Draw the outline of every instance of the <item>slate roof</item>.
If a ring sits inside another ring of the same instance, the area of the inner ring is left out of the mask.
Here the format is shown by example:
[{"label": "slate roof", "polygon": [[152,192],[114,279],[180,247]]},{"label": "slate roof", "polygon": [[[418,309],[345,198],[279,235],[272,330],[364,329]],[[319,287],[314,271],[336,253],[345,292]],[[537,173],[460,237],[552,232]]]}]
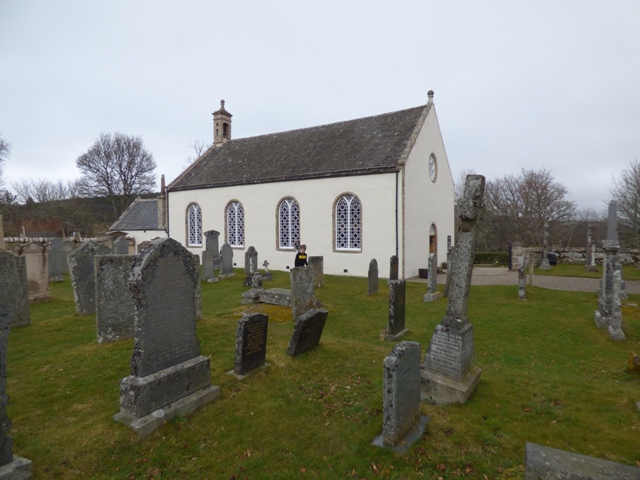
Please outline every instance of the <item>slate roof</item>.
[{"label": "slate roof", "polygon": [[158,200],[155,198],[147,199],[137,198],[111,227],[108,232],[122,230],[156,230],[161,229],[158,225]]},{"label": "slate roof", "polygon": [[424,106],[353,120],[296,130],[231,140],[220,145],[210,147],[204,154],[166,188],[171,191],[239,185],[378,173],[393,172],[400,169],[431,106],[431,102]]}]

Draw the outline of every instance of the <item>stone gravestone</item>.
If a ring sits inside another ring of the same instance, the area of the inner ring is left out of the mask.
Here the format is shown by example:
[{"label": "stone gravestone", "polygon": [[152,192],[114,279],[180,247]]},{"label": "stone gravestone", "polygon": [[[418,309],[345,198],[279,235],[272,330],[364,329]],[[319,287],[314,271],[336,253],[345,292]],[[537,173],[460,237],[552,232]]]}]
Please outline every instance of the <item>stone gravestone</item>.
[{"label": "stone gravestone", "polygon": [[444,296],[448,297],[451,283],[451,274],[453,258],[455,253],[455,247],[451,246],[448,250],[447,259],[447,272]]},{"label": "stone gravestone", "polygon": [[258,253],[254,247],[250,246],[245,253],[245,263],[244,267],[245,279],[243,283],[244,286],[251,286],[252,282],[253,273],[258,271],[258,265],[257,267],[258,259]]},{"label": "stone gravestone", "polygon": [[526,292],[525,269],[525,257],[521,255],[518,259],[518,299],[522,301],[526,301]]},{"label": "stone gravestone", "polygon": [[[219,236],[220,232],[213,230],[208,231],[204,232],[205,240],[205,251],[212,252],[213,256],[213,267],[214,271],[220,272],[221,264],[220,253],[219,240]],[[203,259],[204,262],[204,256]]]},{"label": "stone gravestone", "polygon": [[383,395],[383,433],[373,441],[373,445],[383,447],[391,448],[400,453],[406,452],[411,444],[421,437],[427,422],[427,417],[421,416],[420,411],[421,404],[420,385],[420,364],[421,348],[419,343],[415,342],[404,341],[395,346],[391,352],[384,360]]},{"label": "stone gravestone", "polygon": [[214,272],[214,253],[208,250],[204,250],[202,253],[202,281],[207,281],[211,283],[215,282],[217,279]]},{"label": "stone gravestone", "polygon": [[323,256],[308,256],[308,266],[313,270],[314,280],[314,284],[315,288],[320,288],[324,286],[323,280],[324,276],[323,261]]},{"label": "stone gravestone", "polygon": [[269,263],[266,259],[263,263],[264,271],[262,278],[265,281],[271,281],[272,279],[272,275],[268,269]]},{"label": "stone gravestone", "polygon": [[13,438],[8,436],[12,423],[7,414],[6,409],[8,402],[6,375],[7,371],[7,351],[10,326],[14,321],[13,317],[17,314],[16,306],[0,305],[0,478],[7,479],[28,479],[32,477],[33,473],[33,466],[31,461],[13,454]]},{"label": "stone gravestone", "polygon": [[268,316],[261,313],[250,313],[245,315],[238,321],[236,333],[236,345],[234,367],[233,373],[241,379],[251,371],[265,366],[268,324]]},{"label": "stone gravestone", "polygon": [[622,280],[620,271],[616,270],[613,274],[612,310],[608,328],[609,335],[612,340],[619,341],[625,340],[625,335],[622,329],[621,300],[621,286]]},{"label": "stone gravestone", "polygon": [[[608,223],[607,238],[609,241],[613,241],[619,244],[618,235],[617,205],[616,201],[610,201],[608,209]],[[622,265],[619,259],[619,252],[616,252],[614,260],[614,270],[619,271],[621,278],[621,283],[620,298],[624,300],[628,299],[628,295],[626,291],[626,285],[622,276]]]},{"label": "stone gravestone", "polygon": [[368,295],[372,295],[377,293],[378,291],[379,276],[378,275],[378,267],[376,259],[372,259],[369,264],[368,277]]},{"label": "stone gravestone", "polygon": [[48,253],[48,268],[49,282],[60,282],[64,281],[63,277],[64,265],[66,262],[66,253],[64,252],[62,240],[58,237],[53,237],[50,241],[50,249]]},{"label": "stone gravestone", "polygon": [[390,269],[389,280],[397,280],[399,275],[399,261],[398,256],[394,255],[390,257]]},{"label": "stone gravestone", "polygon": [[96,255],[107,255],[111,253],[111,249],[101,244],[89,240],[84,242],[81,246],[68,255],[71,281],[73,289],[76,306],[76,312],[79,316],[93,314],[96,312],[95,299],[95,263],[94,259]]},{"label": "stone gravestone", "polygon": [[12,320],[11,327],[15,327],[30,324],[30,306],[26,266],[26,259],[5,251],[0,251],[0,305],[9,306],[15,306],[16,312],[11,316]]},{"label": "stone gravestone", "polygon": [[423,302],[432,302],[437,300],[440,298],[440,294],[437,290],[437,267],[438,263],[437,258],[437,253],[432,253],[429,258],[429,265],[428,286],[427,293],[423,297]]},{"label": "stone gravestone", "polygon": [[196,326],[195,292],[199,280],[193,255],[178,242],[170,238],[152,240],[150,247],[138,255],[133,265],[130,280],[130,290],[133,294],[135,309],[134,349],[131,364],[131,375],[122,380],[120,388],[120,412],[114,416],[114,420],[126,424],[141,437],[148,436],[163,423],[179,415],[184,416],[219,396],[219,387],[211,385],[209,358],[201,355]]},{"label": "stone gravestone", "polygon": [[132,338],[134,326],[134,305],[133,298],[129,289],[129,278],[132,264],[137,257],[134,255],[113,254],[109,255],[98,255],[94,256],[95,266],[97,343],[104,343],[118,340],[124,338]]},{"label": "stone gravestone", "polygon": [[294,328],[287,352],[288,355],[295,356],[302,354],[310,350],[319,344],[328,315],[328,311],[321,309],[313,309],[307,311],[296,319]]},{"label": "stone gravestone", "polygon": [[398,341],[409,331],[405,327],[405,308],[406,284],[406,280],[389,280],[389,308],[388,325],[382,332],[381,337],[386,341]]},{"label": "stone gravestone", "polygon": [[[196,315],[196,319],[201,320],[203,315],[202,314],[202,289],[201,282],[198,282],[196,288],[195,301]],[[197,254],[193,254],[193,259],[195,264],[196,272],[200,272],[200,258]]]},{"label": "stone gravestone", "polygon": [[294,321],[301,315],[316,306],[313,270],[308,267],[297,267],[290,269],[290,286],[291,294],[290,303],[292,311],[292,316]]},{"label": "stone gravestone", "polygon": [[231,277],[235,275],[233,268],[233,250],[229,244],[226,243],[222,245],[220,252],[221,262],[221,274],[227,277]]},{"label": "stone gravestone", "polygon": [[467,308],[473,267],[478,224],[484,208],[484,196],[485,178],[480,175],[467,175],[463,196],[458,207],[459,224],[456,236],[456,253],[452,260],[451,284],[445,316],[435,330],[424,358],[421,375],[422,381],[422,400],[436,404],[464,403],[474,391],[480,379],[481,369],[475,366],[473,328],[467,316]]},{"label": "stone gravestone", "polygon": [[607,479],[626,480],[640,480],[640,469],[636,466],[625,465],[605,460],[526,442],[525,455],[525,480],[537,480],[542,479],[557,480],[603,480]]},{"label": "stone gravestone", "polygon": [[69,273],[68,256],[75,249],[75,245],[73,241],[66,239],[61,242],[63,243],[62,244],[63,250],[65,254],[63,265],[63,273]]},{"label": "stone gravestone", "polygon": [[605,240],[603,243],[604,256],[603,261],[603,275],[601,285],[598,309],[594,313],[594,322],[598,328],[608,328],[611,320],[613,303],[613,283],[615,268],[615,259],[619,250],[619,246],[616,240]]},{"label": "stone gravestone", "polygon": [[113,254],[121,255],[125,255],[129,254],[129,243],[125,236],[121,236],[116,238],[113,244]]},{"label": "stone gravestone", "polygon": [[548,258],[549,247],[548,243],[549,233],[549,225],[545,222],[544,226],[543,241],[543,251],[542,260],[539,269],[542,270],[550,270],[551,268]]},{"label": "stone gravestone", "polygon": [[29,298],[32,302],[45,301],[50,300],[49,289],[48,245],[44,245],[39,243],[28,243],[14,247],[19,255],[25,257],[26,263]]}]

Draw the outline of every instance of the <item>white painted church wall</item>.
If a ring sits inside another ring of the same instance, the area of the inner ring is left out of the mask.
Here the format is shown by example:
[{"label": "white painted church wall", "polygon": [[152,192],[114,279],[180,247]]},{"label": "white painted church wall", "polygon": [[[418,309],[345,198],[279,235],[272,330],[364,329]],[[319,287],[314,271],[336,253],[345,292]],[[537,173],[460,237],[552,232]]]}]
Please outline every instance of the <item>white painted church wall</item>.
[{"label": "white painted church wall", "polygon": [[128,237],[135,238],[136,246],[145,241],[149,241],[154,239],[158,237],[163,238],[167,238],[167,233],[163,230],[129,230],[125,231]]},{"label": "white painted church wall", "polygon": [[[370,260],[377,258],[381,278],[388,276],[389,258],[395,254],[396,243],[395,220],[396,173],[317,179],[300,181],[234,186],[209,189],[169,192],[168,201],[170,236],[184,245],[193,253],[200,254],[204,248],[204,238],[202,247],[187,247],[186,212],[190,203],[195,202],[202,208],[203,231],[216,230],[220,232],[220,245],[226,242],[225,208],[233,199],[242,203],[245,215],[245,235],[244,248],[234,248],[234,262],[237,267],[244,267],[244,253],[249,246],[254,246],[258,252],[260,269],[264,260],[268,260],[270,269],[283,271],[294,264],[295,250],[278,250],[277,209],[280,201],[287,197],[295,197],[300,207],[301,242],[307,245],[308,256],[324,256],[324,273],[366,277]],[[334,210],[336,200],[344,193],[351,193],[360,197],[362,212],[362,249],[358,253],[334,251]]]},{"label": "white painted church wall", "polygon": [[[439,264],[446,260],[447,244],[447,235],[451,235],[454,243],[454,188],[452,175],[438,123],[434,107],[432,107],[406,163],[405,172],[405,207],[404,211],[405,247],[405,277],[410,278],[418,275],[418,268],[428,268],[430,225],[435,224],[437,231],[437,251]],[[433,153],[437,160],[437,176],[435,184],[429,179],[429,157]]]}]

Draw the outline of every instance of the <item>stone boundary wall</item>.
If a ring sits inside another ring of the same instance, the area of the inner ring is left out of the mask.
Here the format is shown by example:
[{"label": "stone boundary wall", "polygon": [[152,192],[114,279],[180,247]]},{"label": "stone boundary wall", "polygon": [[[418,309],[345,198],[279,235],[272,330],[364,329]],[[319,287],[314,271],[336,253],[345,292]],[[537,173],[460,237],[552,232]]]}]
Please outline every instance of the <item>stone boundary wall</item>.
[{"label": "stone boundary wall", "polygon": [[[574,264],[584,264],[585,260],[586,248],[551,247],[549,251],[557,254],[559,263]],[[640,250],[636,249],[621,249],[619,253],[619,260],[624,265],[636,265],[640,264]],[[538,247],[525,247],[520,249],[521,253],[517,253],[515,248],[513,248],[513,254],[514,258],[524,253],[535,253],[542,254],[542,248]],[[595,263],[602,266],[604,255],[602,248],[595,248]]]}]

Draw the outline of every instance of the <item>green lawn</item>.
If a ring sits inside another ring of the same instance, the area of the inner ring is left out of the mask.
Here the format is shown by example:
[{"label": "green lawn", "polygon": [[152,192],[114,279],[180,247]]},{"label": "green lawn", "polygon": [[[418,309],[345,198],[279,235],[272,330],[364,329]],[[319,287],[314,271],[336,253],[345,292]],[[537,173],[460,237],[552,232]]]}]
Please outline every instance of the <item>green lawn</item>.
[{"label": "green lawn", "polygon": [[[424,437],[403,456],[370,445],[382,427],[382,361],[394,345],[378,340],[388,316],[388,287],[382,279],[378,295],[367,296],[367,279],[328,276],[316,296],[330,312],[320,347],[293,360],[285,354],[292,329],[289,309],[267,307],[270,317],[267,358],[269,366],[240,381],[225,373],[233,368],[236,321],[241,317],[242,274],[234,278],[203,286],[203,319],[197,324],[202,354],[210,356],[212,383],[221,387],[221,397],[188,417],[171,421],[144,441],[110,417],[119,411],[119,381],[128,374],[133,340],[97,345],[94,316],[76,317],[70,283],[51,284],[54,302],[32,305],[32,325],[13,329],[9,339],[8,380],[8,413],[13,422],[14,452],[33,461],[37,479],[243,479],[280,478],[375,479],[524,478],[524,447],[528,441],[633,465],[640,460],[638,445],[640,417],[634,403],[640,396],[640,378],[625,372],[629,351],[640,350],[640,308],[624,306],[626,342],[614,343],[591,320],[598,301],[595,294],[529,288],[526,303],[517,301],[517,286],[472,287],[468,313],[475,329],[476,362],[484,371],[476,394],[464,405],[421,407],[430,418]],[[424,283],[407,284],[407,340],[419,341],[425,351],[434,328],[444,314],[447,299],[423,304]],[[274,272],[273,287],[288,287],[288,273]],[[638,303],[640,296],[631,295],[631,301]]]},{"label": "green lawn", "polygon": [[[535,272],[536,275],[565,276],[574,277],[597,278],[602,278],[602,265],[598,265],[598,272],[590,272],[585,268],[583,264],[558,264],[551,267],[551,270],[540,270],[536,267]],[[626,280],[640,280],[640,269],[632,265],[630,266],[623,266],[623,278]]]}]

